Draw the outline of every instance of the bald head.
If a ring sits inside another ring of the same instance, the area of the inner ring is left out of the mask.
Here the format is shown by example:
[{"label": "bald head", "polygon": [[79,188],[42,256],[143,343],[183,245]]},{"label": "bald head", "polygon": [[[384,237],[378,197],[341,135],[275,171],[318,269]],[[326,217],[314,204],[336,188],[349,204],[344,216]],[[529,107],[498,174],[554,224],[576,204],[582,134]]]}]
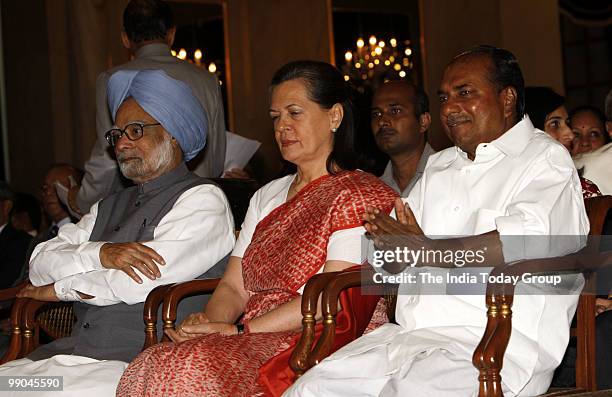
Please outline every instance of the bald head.
[{"label": "bald head", "polygon": [[51,166],[50,166],[45,176],[42,188],[42,202],[45,213],[50,217],[53,222],[57,222],[69,216],[69,214],[64,206],[60,201],[57,195],[55,184],[58,183],[67,188],[71,187],[70,178],[71,176],[77,184],[81,182],[83,172],[68,164],[56,164]]}]

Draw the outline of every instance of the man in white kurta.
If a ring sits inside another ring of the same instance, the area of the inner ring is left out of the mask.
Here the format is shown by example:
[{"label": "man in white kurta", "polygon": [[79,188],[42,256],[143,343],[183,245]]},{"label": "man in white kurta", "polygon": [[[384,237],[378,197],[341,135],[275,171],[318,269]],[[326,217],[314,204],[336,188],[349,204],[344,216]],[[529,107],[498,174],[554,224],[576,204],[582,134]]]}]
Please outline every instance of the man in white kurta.
[{"label": "man in white kurta", "polygon": [[96,395],[114,395],[115,386],[124,368],[141,350],[144,340],[142,317],[143,303],[151,290],[159,285],[191,280],[208,272],[231,251],[234,241],[233,221],[228,202],[220,188],[188,171],[184,161],[185,156],[196,154],[203,148],[206,137],[206,120],[202,108],[188,86],[158,70],[121,72],[112,75],[108,85],[110,109],[116,126],[106,134],[109,143],[114,149],[121,172],[135,184],[100,201],[76,224],[63,225],[57,237],[37,246],[30,261],[30,279],[33,285],[21,290],[18,296],[50,301],[73,301],[77,319],[70,337],[59,339],[34,351],[27,359],[12,361],[0,367],[1,376],[48,375],[63,376],[64,396],[85,394],[92,391]]},{"label": "man in white kurta", "polygon": [[[579,250],[589,227],[582,198],[579,179],[568,152],[557,142],[541,131],[535,129],[527,116],[516,124],[506,122],[509,116],[520,119],[521,111],[512,112],[522,89],[522,77],[516,83],[490,87],[495,80],[491,75],[496,62],[517,62],[512,55],[503,50],[478,47],[476,52],[469,52],[456,57],[446,69],[440,91],[442,123],[456,146],[430,156],[423,176],[409,195],[407,202],[424,234],[430,238],[449,236],[470,236],[497,233],[505,262],[532,256],[531,247],[539,252],[543,243],[549,255],[562,255]],[[286,392],[285,396],[475,396],[478,392],[478,372],[471,363],[473,353],[483,334],[487,319],[484,295],[439,295],[415,294],[413,286],[401,285],[395,314],[398,325],[387,324],[344,347],[307,372]],[[513,307],[513,328],[501,371],[503,392],[505,396],[536,395],[546,391],[556,367],[562,359],[569,337],[569,328],[583,280],[575,276],[568,279],[570,294],[551,295],[519,293],[533,287],[518,284]],[[528,235],[552,236],[573,235],[577,238],[563,238],[564,245],[547,244],[555,239],[522,240],[529,244],[520,247],[515,240]],[[497,114],[508,127],[495,135],[495,124],[491,121]],[[426,267],[414,269],[442,275],[447,269]]]}]

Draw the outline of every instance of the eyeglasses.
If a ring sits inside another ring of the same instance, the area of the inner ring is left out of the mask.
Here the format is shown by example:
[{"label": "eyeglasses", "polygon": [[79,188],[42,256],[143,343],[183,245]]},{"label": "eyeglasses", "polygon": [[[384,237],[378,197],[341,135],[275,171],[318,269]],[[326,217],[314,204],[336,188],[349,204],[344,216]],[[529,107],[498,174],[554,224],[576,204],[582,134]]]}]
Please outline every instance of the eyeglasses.
[{"label": "eyeglasses", "polygon": [[105,138],[110,145],[114,147],[121,137],[125,134],[130,141],[135,141],[143,137],[143,131],[145,127],[156,126],[161,125],[160,123],[146,124],[136,122],[126,125],[124,129],[116,128],[112,129],[105,133]]}]

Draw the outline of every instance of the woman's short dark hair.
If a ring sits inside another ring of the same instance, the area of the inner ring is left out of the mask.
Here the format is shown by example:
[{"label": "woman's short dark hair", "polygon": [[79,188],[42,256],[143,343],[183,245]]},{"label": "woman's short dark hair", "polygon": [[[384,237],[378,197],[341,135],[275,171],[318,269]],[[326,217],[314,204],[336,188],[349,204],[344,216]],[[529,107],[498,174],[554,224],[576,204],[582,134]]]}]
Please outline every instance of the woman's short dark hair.
[{"label": "woman's short dark hair", "polygon": [[168,30],[174,26],[173,15],[170,6],[165,2],[161,0],[131,0],[124,10],[123,17],[123,27],[128,38],[134,43],[140,43],[145,41],[165,39]]},{"label": "woman's short dark hair", "polygon": [[587,105],[583,105],[585,106],[580,106],[573,109],[569,113],[570,125],[572,119],[576,114],[581,113],[591,113],[599,120],[601,124],[603,129],[602,133],[604,137],[605,143],[610,143],[611,139],[605,128],[606,121],[606,117],[604,113],[598,107]]},{"label": "woman's short dark hair", "polygon": [[340,125],[334,135],[332,151],[329,156],[326,163],[327,172],[334,174],[334,165],[344,170],[354,170],[357,166],[356,156],[354,152],[354,130],[355,126],[353,106],[350,96],[350,91],[340,72],[335,67],[328,63],[316,61],[303,60],[289,63],[281,67],[274,75],[270,84],[271,90],[282,83],[288,81],[298,79],[303,81],[307,91],[308,98],[324,109],[329,110],[337,103],[342,105],[344,114]]},{"label": "woman's short dark hair", "polygon": [[488,45],[478,45],[460,53],[452,61],[464,56],[487,56],[491,61],[493,67],[490,73],[489,80],[496,86],[499,91],[509,86],[515,88],[517,94],[515,111],[517,123],[524,117],[525,99],[525,94],[524,79],[517,59],[510,51],[492,46]]},{"label": "woman's short dark hair", "polygon": [[565,98],[558,94],[548,87],[526,87],[525,91],[526,95],[525,100],[525,112],[529,115],[530,119],[535,127],[543,131],[547,115],[551,113],[564,104]]}]

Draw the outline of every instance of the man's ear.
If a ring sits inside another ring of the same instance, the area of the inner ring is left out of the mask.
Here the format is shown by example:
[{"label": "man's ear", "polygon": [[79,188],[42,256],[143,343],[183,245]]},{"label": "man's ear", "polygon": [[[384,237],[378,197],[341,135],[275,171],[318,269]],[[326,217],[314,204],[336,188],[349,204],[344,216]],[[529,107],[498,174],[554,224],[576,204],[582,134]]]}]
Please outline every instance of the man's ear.
[{"label": "man's ear", "polygon": [[174,26],[173,26],[166,31],[166,35],[165,40],[168,46],[171,47],[172,47],[173,43],[174,43],[176,31],[176,27]]},{"label": "man's ear", "polygon": [[344,111],[343,106],[339,103],[335,103],[329,111],[330,119],[330,129],[338,129],[342,121],[344,115]]},{"label": "man's ear", "polygon": [[128,37],[127,34],[123,29],[121,32],[121,37],[122,43],[126,49],[130,50],[134,49],[132,48],[133,46],[131,41]]},{"label": "man's ear", "polygon": [[[512,115],[516,113],[517,92],[515,88],[511,86],[507,86],[509,87],[504,88],[500,94],[504,97],[502,97],[504,109],[504,116],[507,118],[511,117]],[[521,120],[516,120],[519,121]]]},{"label": "man's ear", "polygon": [[431,116],[429,112],[424,112],[426,113],[421,114],[419,118],[419,132],[421,133],[425,133],[429,128],[431,124]]}]

